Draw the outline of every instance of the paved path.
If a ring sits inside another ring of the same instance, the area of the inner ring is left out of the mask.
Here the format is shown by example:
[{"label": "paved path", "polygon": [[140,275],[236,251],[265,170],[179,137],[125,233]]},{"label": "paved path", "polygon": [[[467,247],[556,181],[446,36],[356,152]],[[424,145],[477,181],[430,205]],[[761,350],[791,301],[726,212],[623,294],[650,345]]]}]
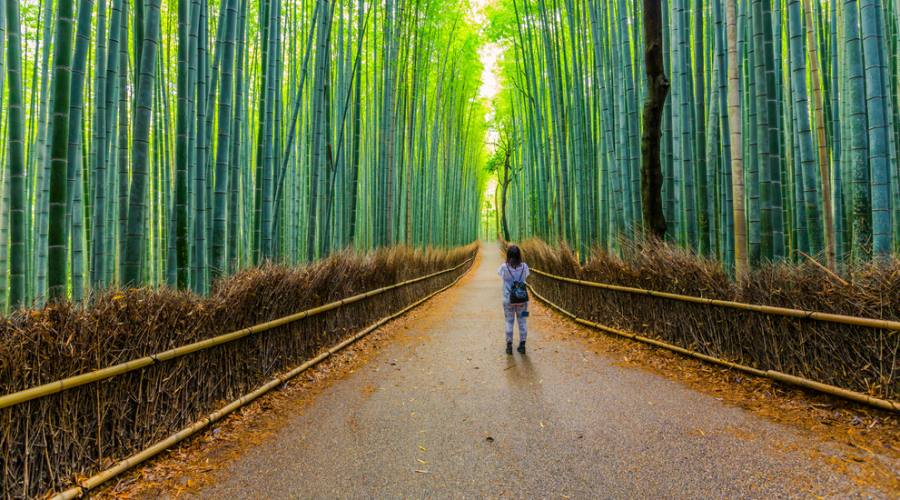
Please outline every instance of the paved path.
[{"label": "paved path", "polygon": [[503,354],[502,323],[496,270],[501,261],[495,250],[488,247],[471,275],[430,304],[408,333],[404,333],[348,378],[332,386],[290,420],[271,440],[251,449],[220,472],[214,484],[199,494],[207,498],[461,497],[648,498],[667,497],[794,497],[820,493],[843,497],[853,487],[821,461],[791,447],[797,433],[660,376],[639,369],[616,366],[611,359],[586,351],[578,341],[547,337],[556,323],[542,307],[533,307],[528,356]]}]

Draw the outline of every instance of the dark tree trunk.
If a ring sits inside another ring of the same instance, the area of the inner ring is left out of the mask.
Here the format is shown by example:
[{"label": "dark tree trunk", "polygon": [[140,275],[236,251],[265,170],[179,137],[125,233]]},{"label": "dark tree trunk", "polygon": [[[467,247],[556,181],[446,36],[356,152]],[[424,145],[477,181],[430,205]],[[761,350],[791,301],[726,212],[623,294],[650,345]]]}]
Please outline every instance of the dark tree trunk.
[{"label": "dark tree trunk", "polygon": [[510,167],[509,163],[510,161],[510,152],[508,148],[505,153],[504,170],[502,183],[501,202],[501,222],[504,241],[510,241],[510,234],[506,215],[507,197],[508,188],[510,181],[509,177],[510,175],[509,171]]},{"label": "dark tree trunk", "polygon": [[645,230],[660,238],[664,238],[667,228],[661,200],[662,177],[660,157],[661,123],[664,105],[668,94],[670,84],[665,74],[663,58],[661,0],[643,0],[643,14],[645,62],[648,85],[648,93],[643,112],[642,155],[642,211]]}]

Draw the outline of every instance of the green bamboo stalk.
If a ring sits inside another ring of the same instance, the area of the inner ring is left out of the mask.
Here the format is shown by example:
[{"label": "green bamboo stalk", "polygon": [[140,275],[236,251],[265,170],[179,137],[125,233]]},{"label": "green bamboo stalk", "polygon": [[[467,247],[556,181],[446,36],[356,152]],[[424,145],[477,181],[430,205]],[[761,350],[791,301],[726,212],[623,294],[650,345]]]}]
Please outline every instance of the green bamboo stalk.
[{"label": "green bamboo stalk", "polygon": [[872,249],[873,254],[883,256],[890,254],[892,247],[891,198],[889,156],[889,132],[887,66],[885,59],[883,14],[884,8],[882,2],[877,0],[862,0],[859,11],[863,52],[866,95],[866,107],[869,150],[867,154],[871,179],[871,209]]},{"label": "green bamboo stalk", "polygon": [[153,100],[153,88],[156,76],[157,48],[159,39],[160,9],[160,0],[149,0],[146,13],[146,32],[141,44],[141,58],[140,77],[136,95],[137,97],[134,116],[134,130],[132,142],[133,155],[132,164],[132,179],[130,193],[125,263],[122,281],[126,285],[134,286],[140,283],[144,251],[144,230],[147,192],[148,158],[150,123]]},{"label": "green bamboo stalk", "polygon": [[[93,0],[80,0],[79,5],[75,50],[71,70],[70,103],[68,127],[68,138],[66,200],[66,225],[70,232],[70,253],[67,257],[70,264],[71,273],[72,301],[80,301],[84,292],[82,253],[82,227],[84,215],[80,205],[82,183],[79,174],[82,169],[82,123],[84,83],[88,59],[88,51],[90,44],[90,28]],[[105,1],[101,7],[105,9]]]},{"label": "green bamboo stalk", "polygon": [[25,139],[22,77],[21,32],[18,0],[6,0],[5,9],[7,24],[7,65],[8,100],[7,111],[8,129],[7,133],[8,141],[9,214],[10,239],[9,256],[9,294],[8,301],[10,306],[17,307],[25,302],[25,266],[27,257],[25,246],[26,237],[25,216],[26,209],[25,162]]},{"label": "green bamboo stalk", "polygon": [[211,269],[213,277],[219,277],[225,274],[227,267],[225,245],[227,241],[226,236],[226,201],[228,182],[228,172],[232,115],[232,92],[233,76],[232,71],[236,31],[237,13],[237,7],[236,0],[229,0],[225,5],[225,29],[224,52],[221,63],[221,91],[219,95],[219,101],[218,112],[219,116],[215,180],[215,195],[212,262]]},{"label": "green bamboo stalk", "polygon": [[66,224],[67,182],[67,166],[69,111],[71,74],[73,17],[74,2],[58,2],[54,50],[53,91],[51,149],[49,188],[48,255],[47,263],[48,295],[50,300],[64,300],[67,294],[68,229]]},{"label": "green bamboo stalk", "polygon": [[845,110],[849,127],[849,147],[847,165],[853,176],[852,232],[853,236],[853,259],[858,260],[867,258],[871,255],[872,245],[871,197],[870,172],[867,158],[868,140],[866,129],[866,94],[862,46],[859,29],[859,0],[843,0],[842,5],[843,27],[843,39],[845,54],[843,69],[845,73],[847,98]]},{"label": "green bamboo stalk", "polygon": [[813,136],[810,122],[809,105],[806,82],[807,71],[806,64],[807,53],[804,49],[804,33],[801,14],[800,0],[789,0],[788,5],[789,45],[794,118],[797,124],[796,135],[798,139],[799,162],[795,162],[795,167],[802,176],[802,204],[803,212],[798,216],[808,231],[808,253],[816,254],[824,249],[823,242],[822,225],[816,190],[816,159],[813,149]]},{"label": "green bamboo stalk", "polygon": [[107,168],[106,161],[109,141],[108,134],[107,109],[109,105],[107,91],[112,91],[110,82],[115,82],[115,76],[107,73],[117,60],[114,55],[117,50],[116,42],[119,29],[121,10],[118,0],[113,0],[110,19],[109,36],[106,27],[106,0],[101,0],[98,4],[98,25],[96,34],[94,96],[95,105],[92,120],[91,160],[90,169],[93,186],[91,196],[93,203],[93,210],[90,214],[91,226],[89,248],[90,285],[95,288],[105,284],[105,254],[106,228],[105,221],[107,182]]}]

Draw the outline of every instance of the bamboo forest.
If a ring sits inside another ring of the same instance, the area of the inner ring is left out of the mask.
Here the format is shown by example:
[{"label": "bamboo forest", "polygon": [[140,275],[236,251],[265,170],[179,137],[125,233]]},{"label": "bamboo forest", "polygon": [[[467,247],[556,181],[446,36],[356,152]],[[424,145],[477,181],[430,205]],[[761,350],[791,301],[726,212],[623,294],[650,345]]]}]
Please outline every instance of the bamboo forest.
[{"label": "bamboo forest", "polygon": [[900,250],[900,184],[897,151],[900,141],[900,2],[893,0],[664,0],[660,2],[551,0],[510,0],[497,7],[489,35],[509,47],[502,70],[507,83],[500,98],[497,128],[511,160],[498,170],[509,199],[507,239],[533,234],[550,241],[564,240],[583,252],[592,244],[615,251],[621,236],[634,237],[642,228],[642,131],[646,130],[642,108],[647,97],[650,45],[644,42],[645,7],[655,5],[668,96],[660,118],[661,205],[666,239],[740,268],[778,260],[802,260],[804,255],[815,256],[832,269]]},{"label": "bamboo forest", "polygon": [[92,291],[116,286],[165,285],[207,294],[214,279],[267,262],[306,264],[346,248],[365,250],[388,246],[455,247],[482,237],[566,242],[582,256],[595,246],[615,253],[623,241],[645,233],[647,205],[658,204],[663,218],[652,223],[655,234],[739,271],[768,262],[814,259],[838,273],[847,265],[900,252],[900,0],[413,0],[5,0],[0,13],[2,60],[0,248],[0,297],[7,308],[55,299],[84,300]]},{"label": "bamboo forest", "polygon": [[159,498],[900,498],[900,0],[0,0],[0,499]]},{"label": "bamboo forest", "polygon": [[484,130],[483,107],[475,98],[478,88],[477,32],[464,20],[464,4],[433,1],[372,4],[366,2],[209,0],[132,2],[128,0],[38,1],[5,0],[5,51],[4,190],[3,260],[9,304],[26,303],[41,296],[81,298],[87,289],[115,284],[168,284],[204,293],[214,277],[267,260],[305,263],[351,244],[363,248],[399,244],[454,246],[475,239]]}]

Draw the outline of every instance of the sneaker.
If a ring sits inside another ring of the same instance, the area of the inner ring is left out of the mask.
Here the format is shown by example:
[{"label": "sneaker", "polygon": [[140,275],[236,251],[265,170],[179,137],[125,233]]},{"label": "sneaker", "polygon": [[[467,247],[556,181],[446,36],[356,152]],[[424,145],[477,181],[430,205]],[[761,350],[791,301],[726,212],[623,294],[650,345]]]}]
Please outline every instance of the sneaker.
[{"label": "sneaker", "polygon": [[517,349],[518,352],[522,354],[525,354],[526,350],[524,341],[521,341]]},{"label": "sneaker", "polygon": [[512,355],[512,342],[507,342],[506,349],[506,354],[511,355]]}]

